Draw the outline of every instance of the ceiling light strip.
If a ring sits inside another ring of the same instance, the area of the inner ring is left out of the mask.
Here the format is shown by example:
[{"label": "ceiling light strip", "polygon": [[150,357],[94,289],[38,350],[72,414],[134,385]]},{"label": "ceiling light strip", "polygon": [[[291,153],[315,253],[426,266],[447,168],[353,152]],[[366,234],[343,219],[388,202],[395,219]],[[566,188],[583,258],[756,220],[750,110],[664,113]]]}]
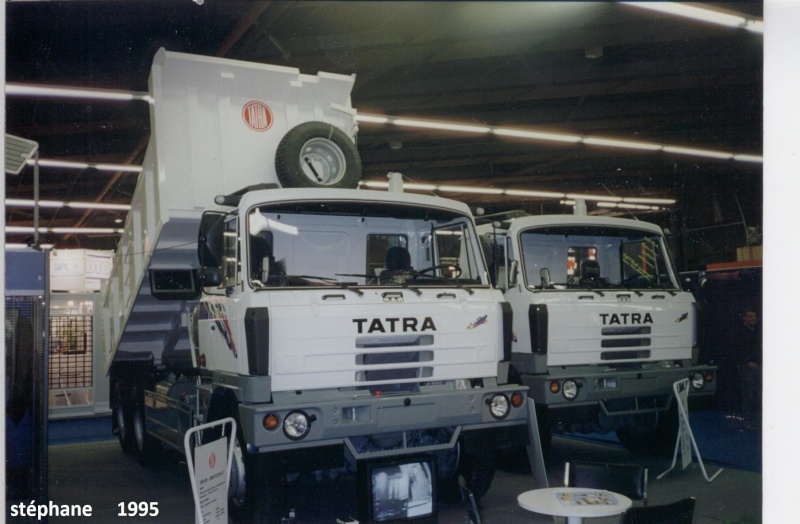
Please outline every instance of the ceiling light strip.
[{"label": "ceiling light strip", "polygon": [[57,98],[88,99],[97,100],[120,101],[132,101],[136,100],[145,101],[152,103],[152,97],[146,92],[98,89],[79,88],[67,86],[52,86],[14,83],[6,83],[6,95],[33,96],[43,96]]},{"label": "ceiling light strip", "polygon": [[[67,202],[47,200],[38,200],[39,207],[46,208],[62,208],[64,207],[76,209],[91,209],[100,210],[123,211],[129,211],[131,206],[127,204],[117,204],[89,202]],[[6,199],[5,202],[6,207],[18,207],[31,208],[36,206],[35,200],[20,199]]]},{"label": "ceiling light strip", "polygon": [[[563,193],[545,191],[514,189],[490,188],[478,186],[463,186],[404,183],[403,188],[407,190],[436,191],[477,194],[536,197],[550,199],[569,199],[572,203],[576,199],[604,202],[617,203],[626,202],[632,204],[657,204],[668,205],[677,203],[675,199],[636,197],[621,197],[610,195],[578,194],[572,193],[567,194]],[[385,189],[389,187],[389,182],[366,180],[359,182],[360,186],[368,188]]]},{"label": "ceiling light strip", "polygon": [[[134,165],[106,163],[99,163],[53,160],[39,158],[38,163],[40,167],[50,167],[70,169],[87,169],[92,168],[100,171],[119,172],[140,173],[142,170],[142,166]],[[31,159],[26,162],[30,165],[34,164],[35,160]]]},{"label": "ceiling light strip", "polygon": [[682,3],[668,2],[619,2],[635,7],[647,9],[667,14],[689,18],[714,24],[737,28],[741,28],[751,32],[763,34],[764,30],[764,22],[753,18],[747,18],[743,15],[736,13],[727,13],[703,8]]},{"label": "ceiling light strip", "polygon": [[[122,234],[124,229],[112,228],[87,227],[83,228],[77,227],[38,227],[39,234],[45,234],[49,233],[56,234]],[[5,232],[8,234],[32,234],[35,228],[31,226],[5,226]]]},{"label": "ceiling light strip", "polygon": [[590,146],[594,146],[668,153],[680,155],[705,157],[710,158],[756,163],[763,163],[763,156],[667,145],[661,144],[617,139],[547,132],[530,129],[519,129],[488,126],[469,125],[453,122],[446,122],[408,119],[381,115],[363,114],[358,114],[355,119],[361,123],[388,124],[429,129],[447,130],[483,134],[487,133],[505,137],[576,144],[580,143]]}]

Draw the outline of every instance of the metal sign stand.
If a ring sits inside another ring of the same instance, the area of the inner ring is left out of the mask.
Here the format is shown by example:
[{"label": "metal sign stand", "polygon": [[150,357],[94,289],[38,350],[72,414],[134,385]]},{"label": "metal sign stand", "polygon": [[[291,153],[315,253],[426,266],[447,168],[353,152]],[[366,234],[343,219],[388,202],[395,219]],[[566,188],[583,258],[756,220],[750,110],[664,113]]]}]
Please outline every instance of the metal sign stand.
[{"label": "metal sign stand", "polygon": [[[234,418],[228,417],[212,422],[203,424],[190,428],[186,433],[184,437],[184,445],[188,468],[195,506],[195,522],[198,524],[204,524],[203,513],[203,507],[201,503],[201,496],[196,475],[195,468],[193,449],[200,442],[199,438],[194,440],[194,447],[192,439],[198,432],[218,426],[222,426],[222,432],[219,440],[225,439],[226,435],[226,428],[228,424],[231,426],[230,433],[231,438],[228,447],[224,490],[222,495],[224,507],[224,520],[227,524],[227,486],[229,486],[234,446],[236,437],[237,426]],[[202,479],[204,482],[210,479]],[[215,508],[211,508],[212,514]]]},{"label": "metal sign stand", "polygon": [[704,477],[710,483],[724,470],[721,468],[709,478],[703,463],[697,444],[690,427],[688,413],[688,397],[689,379],[687,378],[674,383],[673,388],[678,404],[680,425],[677,437],[671,466],[656,478],[660,479],[675,468],[678,453],[681,449],[682,457],[682,468],[685,469],[691,462],[691,450],[694,449],[699,464]]}]

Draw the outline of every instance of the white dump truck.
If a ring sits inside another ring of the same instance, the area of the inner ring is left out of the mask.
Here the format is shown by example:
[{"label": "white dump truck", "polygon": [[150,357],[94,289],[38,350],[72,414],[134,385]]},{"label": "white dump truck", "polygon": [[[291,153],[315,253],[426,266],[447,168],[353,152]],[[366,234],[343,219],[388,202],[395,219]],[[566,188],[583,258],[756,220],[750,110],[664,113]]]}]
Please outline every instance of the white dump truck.
[{"label": "white dump truck", "polygon": [[[304,75],[295,69],[159,51],[155,58],[150,80],[152,134],[111,277],[105,287],[99,315],[110,384],[113,428],[123,449],[147,462],[165,445],[182,451],[185,432],[195,425],[232,416],[238,423],[229,494],[234,513],[242,520],[275,521],[285,515],[284,490],[303,472],[354,474],[375,460],[433,457],[441,494],[451,490],[462,476],[477,497],[486,493],[492,480],[491,448],[528,443],[527,387],[507,383],[511,346],[511,310],[491,284],[471,213],[464,203],[396,191],[359,191],[360,163],[355,142],[357,127],[349,96],[354,77],[330,74]],[[400,190],[400,180],[395,175],[389,185]]]},{"label": "white dump truck", "polygon": [[[716,368],[697,364],[696,309],[693,294],[682,291],[662,230],[658,226],[637,220],[580,214],[528,216],[520,213],[486,219],[479,228],[492,265],[493,277],[513,310],[512,379],[529,387],[529,398],[534,401],[543,449],[547,447],[553,426],[559,426],[568,432],[603,433],[613,431],[627,448],[642,452],[673,451],[678,423],[676,402],[672,388],[675,381],[690,378],[690,396],[711,395],[716,391]],[[576,210],[586,209],[578,203]]]}]

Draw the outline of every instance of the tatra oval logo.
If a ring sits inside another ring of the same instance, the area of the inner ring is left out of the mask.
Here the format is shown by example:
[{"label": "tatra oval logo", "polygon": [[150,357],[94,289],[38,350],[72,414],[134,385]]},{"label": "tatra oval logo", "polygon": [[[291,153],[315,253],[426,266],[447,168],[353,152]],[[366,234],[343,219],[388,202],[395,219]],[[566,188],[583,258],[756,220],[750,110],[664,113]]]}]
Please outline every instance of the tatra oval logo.
[{"label": "tatra oval logo", "polygon": [[261,132],[270,129],[273,123],[273,116],[271,111],[265,103],[258,101],[250,101],[243,107],[242,114],[243,120],[248,127],[256,131]]}]

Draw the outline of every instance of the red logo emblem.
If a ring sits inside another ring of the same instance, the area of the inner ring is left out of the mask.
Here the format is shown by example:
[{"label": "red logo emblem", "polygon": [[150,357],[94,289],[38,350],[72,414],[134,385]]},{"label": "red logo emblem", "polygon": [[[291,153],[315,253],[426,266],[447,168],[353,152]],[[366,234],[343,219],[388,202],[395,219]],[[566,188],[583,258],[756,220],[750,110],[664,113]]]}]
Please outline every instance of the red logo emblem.
[{"label": "red logo emblem", "polygon": [[215,453],[212,452],[209,457],[209,466],[212,470],[213,469],[216,463],[216,458]]},{"label": "red logo emblem", "polygon": [[268,130],[273,125],[273,116],[271,111],[265,103],[258,101],[250,101],[243,107],[242,114],[243,120],[248,127],[256,131],[261,132]]}]

